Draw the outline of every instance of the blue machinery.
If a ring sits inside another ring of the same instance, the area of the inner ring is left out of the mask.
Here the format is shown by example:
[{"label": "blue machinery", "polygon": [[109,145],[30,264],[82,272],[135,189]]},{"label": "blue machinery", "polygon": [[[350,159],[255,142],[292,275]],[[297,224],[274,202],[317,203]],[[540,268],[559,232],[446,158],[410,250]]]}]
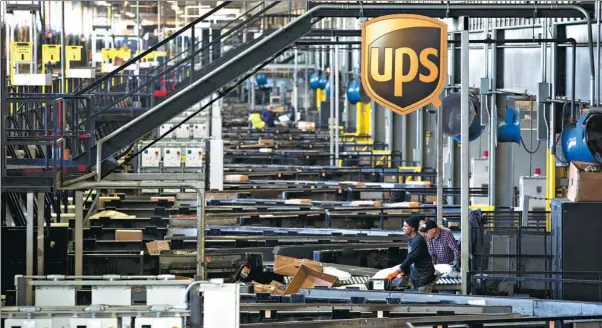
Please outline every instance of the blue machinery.
[{"label": "blue machinery", "polygon": [[562,130],[560,141],[562,154],[566,162],[574,161],[591,162],[595,162],[602,163],[602,114],[598,108],[589,110],[591,112],[582,114],[576,123],[569,125]]}]

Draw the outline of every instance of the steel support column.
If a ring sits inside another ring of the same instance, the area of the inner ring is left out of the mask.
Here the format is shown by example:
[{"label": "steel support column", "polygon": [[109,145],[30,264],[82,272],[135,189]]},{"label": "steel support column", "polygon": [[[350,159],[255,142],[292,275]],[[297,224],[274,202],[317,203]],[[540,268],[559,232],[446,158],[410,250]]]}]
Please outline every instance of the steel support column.
[{"label": "steel support column", "polygon": [[44,275],[44,256],[45,246],[44,241],[45,231],[44,227],[45,221],[45,193],[37,193],[37,204],[38,208],[37,219],[37,275]]},{"label": "steel support column", "polygon": [[334,49],[334,69],[333,71],[335,75],[334,78],[334,84],[331,88],[331,92],[334,96],[333,100],[335,104],[335,121],[334,125],[335,131],[335,144],[334,142],[335,150],[335,165],[339,167],[339,148],[340,142],[339,137],[340,133],[339,129],[340,121],[340,91],[340,75],[339,50],[339,46],[335,44]]},{"label": "steel support column", "polygon": [[468,17],[460,17],[461,33],[461,264],[462,292],[465,296],[468,291],[468,285],[469,279],[468,275],[469,267],[469,217],[469,186],[470,164],[469,152],[470,148],[469,137],[469,62],[469,42]]},{"label": "steel support column", "polygon": [[294,59],[293,80],[293,97],[292,102],[293,108],[295,115],[295,120],[298,120],[299,114],[299,105],[298,100],[299,96],[298,87],[298,62],[299,54],[298,49],[299,48],[295,47],[294,52]]},{"label": "steel support column", "polygon": [[[34,207],[34,193],[30,192],[26,195],[27,201],[27,211],[26,234],[26,275],[33,275],[34,267],[34,214],[35,216]],[[32,288],[28,284],[26,295],[27,304],[32,304],[33,298]]]},{"label": "steel support column", "polygon": [[[488,150],[489,148],[488,164],[490,175],[489,174],[488,191],[488,200],[490,206],[496,206],[496,175],[497,133],[497,97],[496,92],[491,92],[489,99],[490,103],[488,105],[490,113],[489,118],[490,119],[489,126],[489,143]],[[497,71],[498,69],[498,48],[496,43],[492,43],[490,52],[491,66],[491,71],[490,80],[492,84],[490,90],[495,91],[499,87]],[[504,33],[494,29],[491,38],[497,41],[498,33]]]},{"label": "steel support column", "polygon": [[334,129],[337,127],[334,127],[334,109],[335,111],[334,105],[335,101],[334,100],[334,86],[333,75],[337,73],[335,71],[332,66],[334,59],[334,54],[331,48],[329,48],[329,54],[330,58],[329,63],[330,72],[329,76],[330,94],[327,94],[327,99],[329,99],[329,108],[330,112],[328,124],[329,128],[329,138],[330,144],[329,142],[330,148],[329,154],[330,162],[330,166],[334,166],[334,152],[335,146]]},{"label": "steel support column", "polygon": [[83,190],[75,190],[75,220],[74,243],[75,254],[74,267],[74,273],[77,277],[83,275],[83,218],[84,214],[83,205]]}]

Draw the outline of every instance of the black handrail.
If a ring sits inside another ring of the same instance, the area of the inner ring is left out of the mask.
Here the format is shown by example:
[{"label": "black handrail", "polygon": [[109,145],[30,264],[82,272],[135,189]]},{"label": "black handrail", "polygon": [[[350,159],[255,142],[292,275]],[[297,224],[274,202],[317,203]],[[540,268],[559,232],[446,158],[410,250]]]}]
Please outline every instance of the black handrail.
[{"label": "black handrail", "polygon": [[86,93],[100,85],[104,82],[108,80],[134,63],[140,60],[159,48],[168,43],[180,35],[185,31],[193,27],[198,23],[203,21],[218,11],[232,3],[234,1],[224,1],[219,5],[214,8],[185,26],[181,29],[177,31],[167,38],[158,43],[130,60],[104,76],[88,86],[75,93],[74,95],[78,96]]}]

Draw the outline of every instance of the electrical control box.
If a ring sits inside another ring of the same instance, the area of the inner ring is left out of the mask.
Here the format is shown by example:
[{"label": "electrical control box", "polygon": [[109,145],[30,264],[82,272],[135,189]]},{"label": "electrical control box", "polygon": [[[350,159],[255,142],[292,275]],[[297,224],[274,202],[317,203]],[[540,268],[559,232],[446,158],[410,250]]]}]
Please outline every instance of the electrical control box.
[{"label": "electrical control box", "polygon": [[519,210],[523,210],[525,196],[535,197],[536,199],[532,198],[528,200],[528,207],[529,211],[545,211],[546,207],[546,202],[545,198],[546,194],[546,178],[541,176],[521,176],[519,179]]},{"label": "electrical control box", "polygon": [[185,154],[185,167],[190,168],[200,168],[203,166],[202,153],[202,149],[200,148],[187,148]]},{"label": "electrical control box", "polygon": [[[469,186],[471,188],[487,188],[489,181],[489,175],[488,158],[473,158],[471,161],[471,172]],[[471,205],[488,205],[488,197],[471,197]]]},{"label": "electrical control box", "polygon": [[87,327],[94,328],[118,328],[118,319],[116,318],[70,318],[69,328],[83,328],[81,327],[89,328]]},{"label": "electrical control box", "polygon": [[[159,136],[163,135],[164,134],[172,128],[173,128],[173,124],[162,124],[159,129]],[[172,139],[173,137],[173,133],[174,132],[170,133],[166,136],[164,138],[168,139]]]},{"label": "electrical control box", "polygon": [[160,148],[152,148],[152,147],[143,151],[141,155],[141,163],[140,167],[143,168],[158,168],[160,165],[161,159],[161,155]]},{"label": "electrical control box", "polygon": [[182,125],[175,129],[175,137],[178,139],[189,139],[190,137],[190,125],[188,124],[182,124]]},{"label": "electrical control box", "polygon": [[135,328],[183,328],[183,317],[175,317],[136,317],[135,322]]},{"label": "electrical control box", "polygon": [[209,137],[208,125],[204,123],[196,123],[198,124],[193,124],[193,139],[204,139]]},{"label": "electrical control box", "polygon": [[182,154],[180,148],[163,148],[163,167],[166,168],[177,168],[181,167],[182,158]]},{"label": "electrical control box", "polygon": [[53,319],[41,319],[35,318],[37,319],[6,319],[4,323],[4,327],[9,328],[52,328]]}]

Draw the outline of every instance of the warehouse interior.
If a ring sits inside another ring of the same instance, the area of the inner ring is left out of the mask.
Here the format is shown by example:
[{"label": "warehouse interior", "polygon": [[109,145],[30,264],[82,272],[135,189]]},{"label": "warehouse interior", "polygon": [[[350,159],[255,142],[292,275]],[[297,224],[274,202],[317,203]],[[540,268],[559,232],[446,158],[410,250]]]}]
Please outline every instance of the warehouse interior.
[{"label": "warehouse interior", "polygon": [[0,237],[0,320],[3,328],[150,328],[373,327],[600,327],[602,323],[602,261],[597,248],[602,202],[602,94],[601,79],[602,1],[368,1],[46,0],[0,1],[1,194]]}]

